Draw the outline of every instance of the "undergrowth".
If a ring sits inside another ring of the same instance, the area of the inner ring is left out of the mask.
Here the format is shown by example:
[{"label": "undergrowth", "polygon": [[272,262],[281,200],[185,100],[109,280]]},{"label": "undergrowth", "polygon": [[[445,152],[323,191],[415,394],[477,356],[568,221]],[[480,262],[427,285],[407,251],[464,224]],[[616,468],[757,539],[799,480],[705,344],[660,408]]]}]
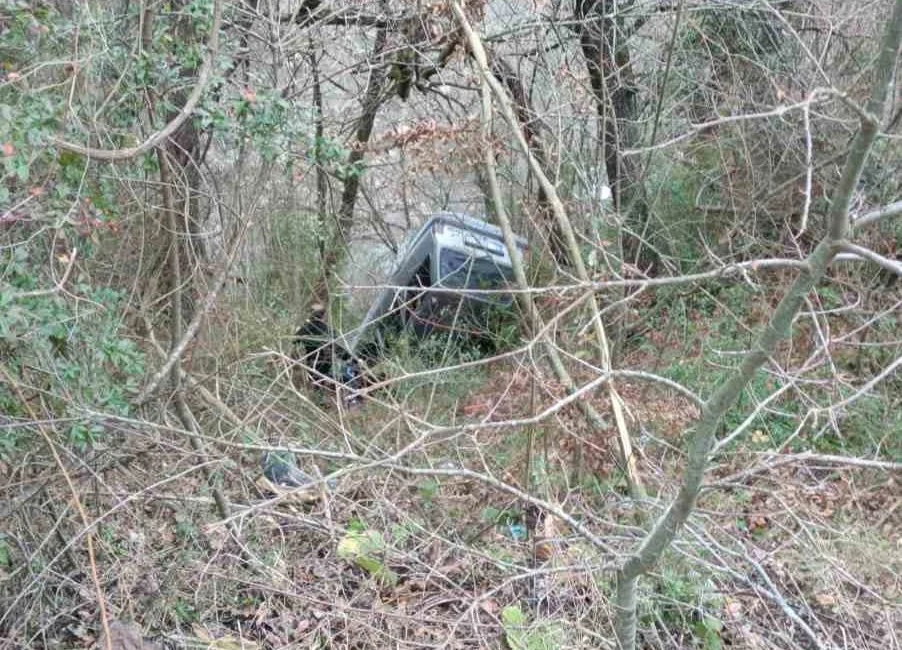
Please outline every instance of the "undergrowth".
[{"label": "undergrowth", "polygon": [[[818,359],[814,367],[803,374],[798,384],[773,401],[748,424],[747,433],[734,444],[760,450],[815,451],[863,456],[876,455],[895,462],[902,458],[902,419],[896,406],[902,385],[897,378],[890,376],[873,390],[832,415],[823,410],[828,404],[854,397],[857,389],[830,382],[836,368],[853,376],[863,368],[882,368],[893,360],[894,332],[898,324],[898,315],[889,311],[878,321],[867,340],[850,335],[845,346],[831,349],[829,359]],[[748,349],[755,333],[762,327],[773,290],[750,289],[742,283],[686,294],[679,291],[659,291],[652,316],[644,323],[643,331],[630,342],[632,348],[655,362],[661,374],[706,396],[723,382]],[[829,313],[845,301],[832,286],[818,291],[819,308],[828,313],[817,317],[818,327],[829,329],[836,336],[858,328],[868,313],[879,313],[898,299],[894,292],[874,296],[860,317],[840,310],[836,315]],[[760,403],[784,384],[786,378],[769,370],[758,374],[724,422],[726,433],[741,425]],[[819,335],[811,316],[801,316],[793,340],[782,348],[778,362],[787,369],[803,364],[811,342]],[[663,331],[670,332],[665,338],[658,334]]]}]

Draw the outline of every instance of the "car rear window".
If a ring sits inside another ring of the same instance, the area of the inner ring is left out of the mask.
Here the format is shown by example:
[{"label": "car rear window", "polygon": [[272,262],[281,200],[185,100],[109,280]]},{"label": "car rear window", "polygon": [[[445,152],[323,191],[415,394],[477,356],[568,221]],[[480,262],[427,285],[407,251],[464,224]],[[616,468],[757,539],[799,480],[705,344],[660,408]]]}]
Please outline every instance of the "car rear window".
[{"label": "car rear window", "polygon": [[491,257],[475,257],[463,252],[451,249],[442,249],[439,259],[439,268],[440,278],[438,284],[450,288],[483,289],[491,289],[502,288],[512,282],[513,276],[512,269],[508,266],[499,264]]}]

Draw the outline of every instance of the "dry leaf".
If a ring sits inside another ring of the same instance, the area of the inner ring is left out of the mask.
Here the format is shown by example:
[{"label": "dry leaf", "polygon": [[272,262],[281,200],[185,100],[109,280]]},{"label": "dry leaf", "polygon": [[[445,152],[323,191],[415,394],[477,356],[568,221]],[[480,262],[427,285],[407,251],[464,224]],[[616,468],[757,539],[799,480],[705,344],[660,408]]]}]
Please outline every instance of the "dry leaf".
[{"label": "dry leaf", "polygon": [[498,614],[500,608],[497,602],[493,599],[489,598],[481,601],[480,606],[484,611],[490,615],[494,616]]},{"label": "dry leaf", "polygon": [[214,639],[204,628],[199,625],[193,625],[193,630],[196,640],[202,643],[207,650],[259,650],[260,646],[256,643],[250,640],[228,635]]},{"label": "dry leaf", "polygon": [[835,606],[837,602],[835,597],[831,594],[827,593],[816,594],[815,598],[816,602],[822,606],[826,607],[830,607]]},{"label": "dry leaf", "polygon": [[560,524],[555,517],[548,515],[543,519],[541,535],[535,546],[535,557],[541,561],[548,561],[555,555],[555,545],[554,540],[561,538]]},{"label": "dry leaf", "polygon": [[270,493],[278,497],[281,497],[288,502],[313,503],[319,500],[321,496],[321,492],[315,488],[291,488],[280,486],[270,481],[265,476],[260,476],[255,483],[262,490]]},{"label": "dry leaf", "polygon": [[105,631],[102,630],[97,647],[101,650],[151,650],[160,650],[159,644],[144,640],[143,636],[140,629],[133,625],[126,624],[117,620],[113,620],[108,623],[110,635],[108,645]]},{"label": "dry leaf", "polygon": [[733,599],[727,598],[724,605],[724,612],[730,617],[734,619],[738,619],[742,612],[742,606],[741,602]]},{"label": "dry leaf", "polygon": [[534,552],[536,559],[542,562],[545,562],[551,559],[554,555],[554,545],[547,541],[538,541],[535,546],[535,552]]},{"label": "dry leaf", "polygon": [[757,516],[750,519],[750,528],[767,528],[767,519],[761,516]]}]

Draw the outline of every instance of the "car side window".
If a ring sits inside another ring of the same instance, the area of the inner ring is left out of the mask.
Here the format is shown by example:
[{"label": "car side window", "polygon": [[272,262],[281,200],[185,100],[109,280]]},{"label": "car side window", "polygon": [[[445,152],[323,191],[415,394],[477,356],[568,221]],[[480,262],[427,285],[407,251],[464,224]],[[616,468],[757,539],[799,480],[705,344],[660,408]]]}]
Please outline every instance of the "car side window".
[{"label": "car side window", "polygon": [[491,257],[476,258],[452,249],[445,249],[441,251],[440,262],[441,284],[448,287],[455,288],[484,289],[501,287],[510,281],[510,270],[497,264]]}]

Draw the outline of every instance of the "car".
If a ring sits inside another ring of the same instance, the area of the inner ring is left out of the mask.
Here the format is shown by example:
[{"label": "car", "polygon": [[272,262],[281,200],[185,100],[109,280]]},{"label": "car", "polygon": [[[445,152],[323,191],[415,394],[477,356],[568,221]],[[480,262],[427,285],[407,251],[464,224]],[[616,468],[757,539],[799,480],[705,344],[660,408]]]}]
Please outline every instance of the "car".
[{"label": "car", "polygon": [[[374,366],[386,351],[390,332],[410,331],[420,338],[437,331],[452,331],[469,335],[485,332],[491,308],[511,306],[513,295],[503,290],[513,284],[513,262],[505,245],[501,229],[483,219],[459,213],[443,212],[431,216],[402,246],[387,283],[378,293],[359,326],[347,335],[338,334],[329,328],[327,336],[323,336],[322,326],[323,312],[315,313],[315,336],[305,336],[306,325],[296,333],[296,359],[306,365],[315,358],[314,374],[320,379],[327,375],[334,386],[344,384],[355,388],[363,383],[363,369]],[[515,254],[524,260],[528,247],[527,239],[517,236]]]},{"label": "car", "polygon": [[[408,328],[422,337],[437,329],[453,328],[455,320],[480,318],[490,306],[509,305],[512,301],[512,294],[499,290],[514,284],[512,262],[500,228],[482,219],[459,213],[444,212],[432,216],[407,241],[399,253],[395,267],[385,287],[381,290],[359,326],[350,337],[349,350],[356,354],[374,343],[384,348],[384,333],[390,329]],[[524,237],[516,237],[516,255],[524,259],[529,244]]]}]

